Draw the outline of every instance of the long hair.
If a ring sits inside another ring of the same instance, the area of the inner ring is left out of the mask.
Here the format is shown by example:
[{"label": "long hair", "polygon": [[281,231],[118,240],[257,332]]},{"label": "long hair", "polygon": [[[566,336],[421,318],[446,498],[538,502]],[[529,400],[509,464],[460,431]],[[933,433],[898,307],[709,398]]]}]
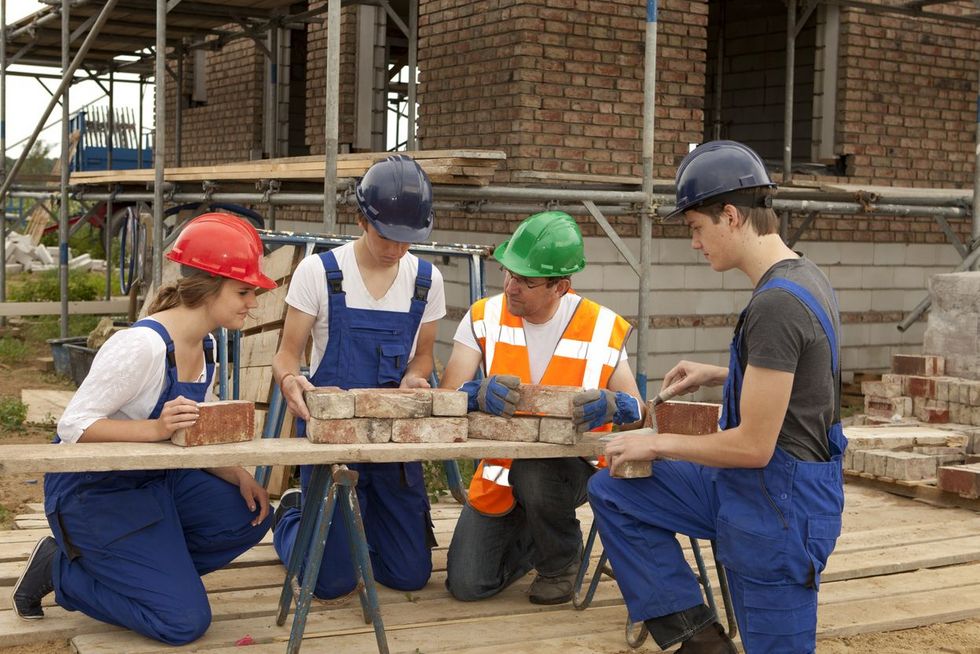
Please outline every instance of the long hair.
[{"label": "long hair", "polygon": [[180,306],[195,308],[201,305],[210,297],[217,294],[227,278],[212,275],[187,266],[182,266],[182,276],[176,283],[161,287],[152,301],[148,310],[148,315]]}]

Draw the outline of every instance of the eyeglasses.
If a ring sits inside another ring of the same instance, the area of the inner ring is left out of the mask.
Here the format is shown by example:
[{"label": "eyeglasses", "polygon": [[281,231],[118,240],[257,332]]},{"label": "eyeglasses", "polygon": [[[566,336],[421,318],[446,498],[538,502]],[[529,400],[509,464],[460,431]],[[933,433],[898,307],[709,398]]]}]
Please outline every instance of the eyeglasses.
[{"label": "eyeglasses", "polygon": [[504,284],[506,287],[508,278],[524,288],[530,290],[544,286],[548,283],[546,279],[538,283],[531,284],[529,278],[514,274],[502,266],[500,269],[505,275]]}]

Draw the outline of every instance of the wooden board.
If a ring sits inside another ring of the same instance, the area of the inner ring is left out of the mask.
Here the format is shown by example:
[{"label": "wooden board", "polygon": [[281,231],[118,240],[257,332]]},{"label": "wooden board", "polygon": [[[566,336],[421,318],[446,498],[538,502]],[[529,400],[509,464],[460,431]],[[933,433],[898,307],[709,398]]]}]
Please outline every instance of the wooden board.
[{"label": "wooden board", "polygon": [[239,390],[239,399],[246,400],[258,403],[268,403],[270,396],[270,391],[273,380],[273,374],[270,366],[241,368],[239,372],[240,387]]},{"label": "wooden board", "polygon": [[280,282],[290,276],[295,268],[297,255],[299,248],[293,245],[284,245],[262,258],[261,267],[263,273],[275,281]]},{"label": "wooden board", "polygon": [[125,449],[114,443],[76,443],[69,446],[53,447],[46,445],[0,445],[0,474],[43,472],[65,472],[214,467],[230,465],[252,466],[257,465],[417,461],[489,457],[502,458],[595,457],[604,451],[605,443],[590,435],[575,445],[558,445],[543,443],[519,443],[477,440],[458,443],[426,444],[396,443],[345,445],[314,444],[305,439],[263,439],[238,443],[182,448],[168,442],[148,443],[127,443]]},{"label": "wooden board", "polygon": [[240,344],[239,359],[241,368],[258,367],[262,366],[267,367],[271,366],[272,360],[278,348],[281,331],[276,329],[269,331],[256,333],[243,336]]},{"label": "wooden board", "polygon": [[284,319],[287,307],[285,300],[288,286],[280,286],[257,296],[257,307],[250,313],[243,326],[242,331],[246,332]]},{"label": "wooden board", "polygon": [[[73,315],[124,315],[128,313],[129,307],[129,297],[108,300],[74,301],[68,303],[68,314]],[[57,315],[61,314],[61,301],[45,301],[43,302],[8,302],[0,303],[0,317],[24,316]]]},{"label": "wooden board", "polygon": [[74,395],[74,391],[69,391],[45,389],[21,389],[21,401],[27,405],[27,413],[26,422],[41,425],[53,425],[57,423],[68,403]]}]

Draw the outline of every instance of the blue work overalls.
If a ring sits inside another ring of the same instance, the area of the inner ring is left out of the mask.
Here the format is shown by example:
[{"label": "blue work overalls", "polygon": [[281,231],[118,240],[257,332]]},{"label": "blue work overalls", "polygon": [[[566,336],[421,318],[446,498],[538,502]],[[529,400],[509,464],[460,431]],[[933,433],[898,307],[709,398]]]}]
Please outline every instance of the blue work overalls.
[{"label": "blue work overalls", "polygon": [[[348,308],[342,285],[343,275],[332,252],[320,254],[326,274],[329,312],[329,339],[322,359],[310,379],[314,386],[337,386],[344,389],[398,387],[407,368],[413,343],[421,322],[431,284],[431,263],[420,259],[411,306],[408,313]],[[420,462],[407,463],[353,464],[348,467],[359,472],[357,492],[374,575],[377,581],[395,590],[417,590],[427,583],[432,571],[431,548],[434,544],[429,517],[429,505]],[[355,589],[356,577],[350,554],[347,527],[338,512],[331,524],[314,593],[319,598],[335,598]],[[291,508],[281,516],[274,531],[274,545],[282,561],[288,563],[299,529],[301,512]],[[313,466],[300,466],[304,505]],[[305,437],[305,422],[297,419],[297,433]]]},{"label": "blue work overalls", "polygon": [[[202,470],[184,469],[47,474],[45,478],[45,512],[59,549],[52,567],[57,604],[69,610],[78,610],[100,621],[129,628],[145,636],[173,645],[185,644],[199,638],[210,626],[211,612],[201,576],[221,568],[260,541],[271,525],[271,516],[257,526],[250,525],[257,513],[249,511],[238,487]],[[205,337],[206,381],[199,383],[178,381],[173,342],[165,328],[154,320],[142,320],[132,326],[153,329],[167,345],[166,383],[149,419],[158,418],[165,403],[179,396],[203,402],[214,371],[212,340]]]},{"label": "blue work overalls", "polygon": [[[588,489],[596,521],[633,621],[639,621],[683,612],[703,604],[700,587],[676,540],[677,533],[714,541],[717,558],[725,566],[744,647],[749,654],[776,652],[795,653],[814,652],[819,579],[840,533],[843,504],[842,454],[847,444],[837,416],[827,435],[831,457],[828,462],[803,462],[777,447],[769,463],[762,469],[718,468],[679,461],[656,460],[650,479],[612,480],[605,470],[595,474]],[[739,400],[744,369],[740,365],[742,345],[740,318],[731,347],[728,379],[725,385],[722,430],[739,425]],[[831,348],[835,381],[839,374],[837,338],[833,323],[817,300],[803,287],[784,279],[774,279],[757,290],[757,294],[777,288],[792,294],[819,319]],[[685,633],[653,634],[662,647],[684,640],[704,624],[687,624]]]}]

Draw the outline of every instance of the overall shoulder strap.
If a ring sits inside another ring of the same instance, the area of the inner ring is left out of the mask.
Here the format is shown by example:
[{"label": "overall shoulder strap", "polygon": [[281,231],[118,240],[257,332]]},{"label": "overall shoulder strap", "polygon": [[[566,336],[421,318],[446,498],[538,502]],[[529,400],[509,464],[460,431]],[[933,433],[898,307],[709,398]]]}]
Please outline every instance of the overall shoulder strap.
[{"label": "overall shoulder strap", "polygon": [[164,342],[166,350],[167,369],[176,367],[174,348],[174,344],[169,333],[162,324],[154,320],[146,319],[142,319],[133,324],[132,327],[146,327],[157,333]]},{"label": "overall shoulder strap", "polygon": [[424,259],[418,258],[418,269],[415,281],[415,286],[410,308],[410,313],[417,316],[420,321],[426,307],[427,303],[428,294],[432,284],[432,264]]},{"label": "overall shoulder strap", "polygon": [[342,286],[343,278],[343,274],[341,270],[334,254],[331,250],[319,254],[325,271],[328,295],[335,295],[333,294],[345,295]]}]

